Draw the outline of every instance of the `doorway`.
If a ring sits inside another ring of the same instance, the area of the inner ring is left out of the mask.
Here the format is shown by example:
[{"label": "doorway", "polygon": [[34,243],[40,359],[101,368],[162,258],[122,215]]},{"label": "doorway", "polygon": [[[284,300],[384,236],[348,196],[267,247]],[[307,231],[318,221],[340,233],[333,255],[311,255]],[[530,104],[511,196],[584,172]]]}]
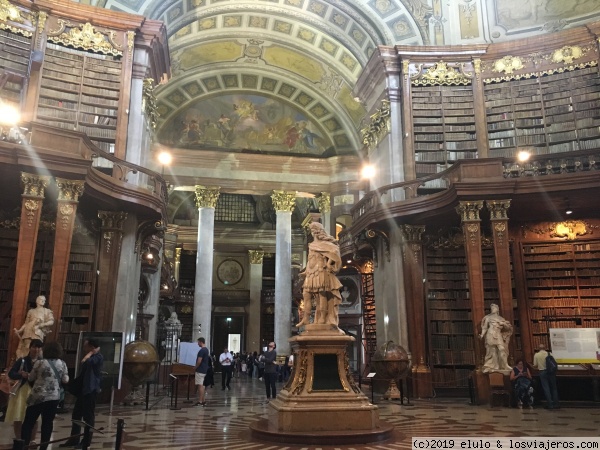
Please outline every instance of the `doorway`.
[{"label": "doorway", "polygon": [[[245,315],[240,313],[234,314],[226,314],[220,313],[213,315],[213,321],[212,326],[213,334],[212,338],[213,348],[209,350],[216,355],[217,359],[226,347],[231,353],[244,350],[245,330]],[[233,346],[239,347],[234,350]]]}]

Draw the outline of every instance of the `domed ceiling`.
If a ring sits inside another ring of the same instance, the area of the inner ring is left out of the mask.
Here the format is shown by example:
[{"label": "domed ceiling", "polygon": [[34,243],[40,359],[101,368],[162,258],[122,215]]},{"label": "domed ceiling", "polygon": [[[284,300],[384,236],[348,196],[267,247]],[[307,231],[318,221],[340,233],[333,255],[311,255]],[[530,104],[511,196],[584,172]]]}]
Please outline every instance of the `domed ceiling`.
[{"label": "domed ceiling", "polygon": [[158,140],[168,146],[192,149],[210,149],[318,156],[327,156],[351,153],[361,148],[358,130],[367,111],[352,93],[353,86],[377,45],[436,45],[484,43],[517,38],[577,25],[600,17],[600,0],[458,0],[450,2],[439,0],[116,0],[100,0],[99,5],[111,9],[140,14],[166,22],[168,29],[173,79],[156,90],[161,117],[158,127]]}]

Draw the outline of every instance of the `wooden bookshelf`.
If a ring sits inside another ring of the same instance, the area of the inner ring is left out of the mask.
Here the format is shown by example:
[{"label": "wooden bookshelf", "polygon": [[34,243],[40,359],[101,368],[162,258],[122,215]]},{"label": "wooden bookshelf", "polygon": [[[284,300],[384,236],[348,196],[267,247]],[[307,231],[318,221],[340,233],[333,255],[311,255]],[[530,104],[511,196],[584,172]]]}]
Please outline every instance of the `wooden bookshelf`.
[{"label": "wooden bookshelf", "polygon": [[25,36],[5,30],[0,30],[0,76],[5,74],[8,78],[5,85],[0,91],[0,98],[5,101],[20,109],[23,97],[23,92],[24,80],[26,80],[29,74],[29,65],[32,41],[30,37]]},{"label": "wooden bookshelf", "polygon": [[416,172],[418,177],[430,175],[444,170],[459,159],[471,159],[477,157],[477,151],[473,102],[473,94],[471,86],[411,86],[412,113]]},{"label": "wooden bookshelf", "polygon": [[427,284],[427,320],[430,344],[430,361],[434,388],[467,388],[469,372],[475,367],[474,336],[465,253],[464,247],[453,249],[427,249],[426,256]]},{"label": "wooden bookshelf", "polygon": [[64,295],[59,333],[59,340],[63,346],[65,354],[65,360],[69,367],[74,367],[75,363],[79,332],[92,330],[92,323],[97,263],[97,243],[95,237],[90,235],[75,234],[72,241]]},{"label": "wooden bookshelf", "polygon": [[363,320],[364,326],[364,338],[366,352],[369,359],[370,360],[377,350],[376,321],[376,311],[374,285],[374,277],[373,273],[361,273],[362,281],[361,285],[362,289],[361,297],[362,301]]},{"label": "wooden bookshelf", "polygon": [[555,243],[525,244],[521,246],[523,258],[531,336],[531,341],[534,348],[541,344],[546,345],[549,349],[548,328],[563,328],[596,327],[600,322],[600,241],[589,241],[584,243]]},{"label": "wooden bookshelf", "polygon": [[10,332],[10,316],[12,304],[16,266],[19,231],[18,229],[4,228],[0,228],[0,361],[7,361],[8,335]]},{"label": "wooden bookshelf", "polygon": [[37,120],[57,127],[85,132],[95,145],[108,152],[114,152],[117,125],[118,107],[121,85],[121,62],[119,58],[71,49],[48,43],[45,53],[41,79],[37,112]]}]

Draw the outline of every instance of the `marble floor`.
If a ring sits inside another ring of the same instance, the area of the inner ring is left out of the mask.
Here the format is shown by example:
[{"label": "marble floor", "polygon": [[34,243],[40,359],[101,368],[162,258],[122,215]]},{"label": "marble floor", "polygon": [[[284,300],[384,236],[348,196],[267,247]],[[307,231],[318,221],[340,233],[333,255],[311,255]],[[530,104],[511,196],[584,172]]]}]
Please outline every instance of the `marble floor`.
[{"label": "marble floor", "polygon": [[[254,440],[250,435],[249,424],[266,416],[267,408],[263,384],[260,380],[244,378],[232,381],[231,390],[222,391],[218,385],[208,390],[207,407],[196,407],[192,404],[179,402],[180,410],[171,410],[169,398],[163,396],[151,397],[151,409],[145,411],[145,405],[129,406],[115,405],[111,415],[108,406],[99,405],[97,409],[97,426],[104,428],[104,435],[94,434],[93,449],[114,448],[117,419],[124,419],[126,426],[122,449],[200,449],[205,450],[228,449],[242,450],[317,449],[410,449],[412,436],[598,436],[600,428],[600,408],[574,408],[564,407],[560,410],[493,408],[486,406],[471,406],[467,399],[448,399],[414,400],[411,406],[405,406],[374,397],[380,411],[380,418],[394,425],[395,429],[392,439],[377,444],[344,446],[309,446],[285,445]],[[53,438],[58,439],[68,436],[70,429],[70,414],[59,414],[55,421]],[[0,423],[0,450],[12,448],[12,424]]]}]

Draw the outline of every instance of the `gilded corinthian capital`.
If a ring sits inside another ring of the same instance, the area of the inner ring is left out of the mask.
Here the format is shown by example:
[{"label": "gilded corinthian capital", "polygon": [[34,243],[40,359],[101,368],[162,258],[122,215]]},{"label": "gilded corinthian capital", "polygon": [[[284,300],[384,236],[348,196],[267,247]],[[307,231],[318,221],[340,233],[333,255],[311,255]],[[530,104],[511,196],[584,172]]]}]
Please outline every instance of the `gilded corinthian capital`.
[{"label": "gilded corinthian capital", "polygon": [[123,227],[123,224],[127,217],[127,212],[103,211],[98,211],[98,218],[100,218],[102,222],[102,230],[113,230],[122,231]]},{"label": "gilded corinthian capital", "polygon": [[291,192],[279,190],[274,190],[271,196],[272,202],[274,207],[276,211],[284,211],[291,212],[295,205],[295,199],[296,195],[295,192]]},{"label": "gilded corinthian capital", "polygon": [[490,212],[490,220],[508,220],[507,212],[511,204],[511,200],[486,200],[486,204],[487,208]]},{"label": "gilded corinthian capital", "polygon": [[220,187],[207,187],[200,185],[195,185],[196,204],[197,208],[215,208],[220,194]]},{"label": "gilded corinthian capital", "polygon": [[456,209],[458,213],[461,217],[462,222],[469,222],[480,221],[479,211],[483,208],[483,201],[460,201]]},{"label": "gilded corinthian capital", "polygon": [[49,176],[43,176],[21,172],[21,181],[24,186],[23,195],[35,197],[44,197],[45,189],[48,185],[50,178]]},{"label": "gilded corinthian capital", "polygon": [[317,196],[317,201],[319,209],[319,211],[323,213],[332,211],[331,210],[330,197],[330,193],[326,192],[321,192],[320,196],[318,198]]},{"label": "gilded corinthian capital", "polygon": [[264,255],[264,251],[260,250],[248,250],[251,265],[252,264],[262,264],[263,262]]},{"label": "gilded corinthian capital", "polygon": [[56,178],[56,182],[59,190],[58,195],[58,200],[61,200],[77,202],[79,197],[83,193],[84,189],[84,181],[80,180],[73,180],[58,178]]}]

